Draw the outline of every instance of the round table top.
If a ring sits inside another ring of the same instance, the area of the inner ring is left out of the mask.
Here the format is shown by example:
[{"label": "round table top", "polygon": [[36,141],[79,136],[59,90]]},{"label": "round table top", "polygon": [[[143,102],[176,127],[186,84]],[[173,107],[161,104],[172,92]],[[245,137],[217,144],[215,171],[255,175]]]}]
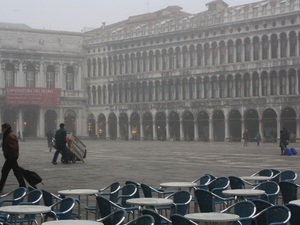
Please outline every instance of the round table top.
[{"label": "round table top", "polygon": [[288,203],[291,204],[300,205],[300,199],[296,199],[298,200],[293,200]]},{"label": "round table top", "polygon": [[59,194],[66,195],[90,195],[99,193],[99,190],[93,189],[71,189],[69,190],[64,190],[58,191]]},{"label": "round table top", "polygon": [[126,201],[127,204],[143,206],[158,206],[171,205],[173,204],[173,200],[172,199],[158,198],[131,198]]},{"label": "round table top", "polygon": [[95,221],[89,220],[56,220],[52,221],[48,221],[41,224],[43,225],[103,225],[103,223]]},{"label": "round table top", "polygon": [[252,189],[232,189],[228,190],[225,190],[221,192],[226,195],[239,196],[256,196],[265,194],[265,191],[264,190]]},{"label": "round table top", "polygon": [[191,182],[163,182],[165,183],[161,183],[160,186],[163,187],[167,188],[170,187],[185,188],[189,188],[197,186],[197,183]]},{"label": "round table top", "polygon": [[265,176],[241,176],[243,177],[239,177],[244,180],[255,181],[266,181],[271,179],[271,177]]},{"label": "round table top", "polygon": [[46,213],[51,211],[51,208],[46,206],[36,205],[11,205],[9,206],[4,206],[0,207],[0,212],[6,213],[9,214],[31,214],[42,213]]},{"label": "round table top", "polygon": [[186,214],[185,217],[189,219],[194,221],[211,222],[227,222],[236,221],[240,219],[239,215],[227,213],[213,212],[209,212],[211,213],[198,213]]}]

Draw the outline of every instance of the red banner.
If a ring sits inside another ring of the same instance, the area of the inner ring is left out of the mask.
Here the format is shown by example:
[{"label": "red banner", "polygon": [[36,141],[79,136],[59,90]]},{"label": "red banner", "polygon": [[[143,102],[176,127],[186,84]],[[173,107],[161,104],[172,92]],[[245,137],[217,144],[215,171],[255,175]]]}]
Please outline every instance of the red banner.
[{"label": "red banner", "polygon": [[30,105],[58,105],[60,104],[61,94],[61,89],[59,88],[41,88],[19,87],[8,87],[4,90],[6,91],[5,98],[5,104],[9,104]]}]

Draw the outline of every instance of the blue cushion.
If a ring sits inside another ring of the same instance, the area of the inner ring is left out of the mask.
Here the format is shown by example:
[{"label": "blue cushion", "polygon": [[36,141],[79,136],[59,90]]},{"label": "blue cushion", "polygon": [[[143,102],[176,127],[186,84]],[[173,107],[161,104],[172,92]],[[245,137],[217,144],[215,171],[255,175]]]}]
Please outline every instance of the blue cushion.
[{"label": "blue cushion", "polygon": [[292,154],[295,155],[297,154],[297,152],[295,148],[293,147],[290,149]]},{"label": "blue cushion", "polygon": [[292,155],[292,153],[291,149],[287,148],[285,150],[285,155]]}]

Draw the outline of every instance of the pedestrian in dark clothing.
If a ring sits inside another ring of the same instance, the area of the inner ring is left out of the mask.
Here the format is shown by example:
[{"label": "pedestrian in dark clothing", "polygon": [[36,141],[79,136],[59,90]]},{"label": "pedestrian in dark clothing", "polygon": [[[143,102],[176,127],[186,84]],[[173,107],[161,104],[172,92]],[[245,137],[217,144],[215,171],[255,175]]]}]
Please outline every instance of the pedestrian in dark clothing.
[{"label": "pedestrian in dark clothing", "polygon": [[247,129],[246,129],[243,134],[244,144],[244,146],[247,146],[248,144],[249,138],[249,134]]},{"label": "pedestrian in dark clothing", "polygon": [[285,151],[285,148],[286,150],[288,144],[289,144],[290,139],[290,135],[287,129],[285,128],[283,128],[280,132],[280,144],[279,144],[281,151],[281,155],[284,155]]},{"label": "pedestrian in dark clothing", "polygon": [[20,169],[17,161],[19,156],[19,145],[17,136],[12,132],[11,126],[9,123],[5,123],[1,125],[1,129],[3,133],[3,137],[2,148],[5,159],[5,161],[1,171],[2,173],[0,183],[0,192],[2,192],[9,173],[12,168],[14,173],[18,181],[19,185],[19,187],[26,187],[26,186],[22,173]]},{"label": "pedestrian in dark clothing", "polygon": [[60,152],[62,155],[63,163],[67,164],[68,163],[67,150],[66,144],[68,143],[66,141],[67,133],[65,129],[64,130],[65,124],[61,123],[60,125],[60,129],[57,130],[55,134],[55,141],[56,151],[54,154],[52,161],[52,162],[55,166],[57,163],[57,159]]},{"label": "pedestrian in dark clothing", "polygon": [[46,135],[48,144],[48,147],[50,147],[52,140],[53,136],[54,136],[51,130],[49,130]]}]

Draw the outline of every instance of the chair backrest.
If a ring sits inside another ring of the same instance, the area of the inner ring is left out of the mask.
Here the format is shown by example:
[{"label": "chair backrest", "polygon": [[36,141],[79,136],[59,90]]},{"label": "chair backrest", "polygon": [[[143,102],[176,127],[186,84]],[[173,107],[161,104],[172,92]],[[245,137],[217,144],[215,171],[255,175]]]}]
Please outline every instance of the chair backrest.
[{"label": "chair backrest", "polygon": [[300,223],[300,207],[299,205],[291,204],[286,204],[286,207],[289,208],[289,209],[291,213],[291,217],[289,221],[289,224],[292,225],[299,225]]},{"label": "chair backrest", "polygon": [[57,211],[60,212],[58,216],[59,221],[60,220],[71,219],[72,217],[73,207],[74,209],[75,203],[75,199],[72,197],[66,197],[58,202],[59,206],[59,209],[55,211]]},{"label": "chair backrest", "polygon": [[142,215],[135,219],[130,221],[131,222],[126,223],[126,225],[154,225],[154,218],[150,215]]},{"label": "chair backrest", "polygon": [[264,190],[266,195],[265,196],[267,197],[262,199],[269,201],[270,203],[275,204],[275,201],[278,194],[280,190],[279,184],[273,181],[264,181],[266,182],[259,183],[254,189]]},{"label": "chair backrest", "polygon": [[229,176],[228,178],[230,182],[230,188],[233,189],[244,189],[245,187],[245,185],[242,179],[238,177],[234,176]]},{"label": "chair backrest", "polygon": [[255,172],[257,173],[252,174],[252,176],[256,175],[261,176],[265,176],[272,177],[273,176],[273,172],[272,169],[262,169],[262,170]]},{"label": "chair backrest", "polygon": [[102,220],[100,218],[100,222],[101,222],[105,225],[122,225],[124,223],[126,215],[126,211],[121,209],[119,210],[117,210],[108,215]]},{"label": "chair backrest", "polygon": [[26,194],[23,201],[18,204],[29,204],[38,205],[40,202],[43,196],[43,194],[41,190],[35,189],[31,191]]},{"label": "chair backrest", "polygon": [[172,221],[172,225],[196,225],[198,224],[194,222],[181,215],[177,214],[173,214],[172,216],[171,214],[170,220]]},{"label": "chair backrest", "polygon": [[284,170],[286,171],[282,171],[280,174],[280,181],[288,181],[293,182],[295,181],[297,177],[297,173],[295,171],[289,170]]},{"label": "chair backrest", "polygon": [[272,206],[274,205],[269,202],[261,199],[254,199],[250,201],[253,202],[255,204],[256,208],[256,214],[257,214],[267,208],[271,206]]},{"label": "chair backrest", "polygon": [[129,207],[129,205],[125,202],[129,199],[134,197],[137,191],[137,187],[135,185],[131,184],[128,184],[126,185],[121,188],[121,193],[122,191],[121,195],[118,196],[118,199],[120,199],[120,202],[123,207]]},{"label": "chair backrest", "polygon": [[291,216],[290,210],[285,206],[279,205],[273,205],[275,206],[271,206],[265,209],[255,216],[255,221],[256,219],[257,224],[262,225],[278,224],[282,224],[282,225],[286,224],[289,220]]},{"label": "chair backrest", "polygon": [[111,184],[110,187],[110,191],[109,200],[115,203],[117,202],[118,198],[119,191],[121,187],[120,183],[119,182],[115,182]]},{"label": "chair backrest", "polygon": [[241,201],[234,204],[222,211],[223,212],[233,213],[239,215],[240,217],[240,222],[244,225],[251,225],[253,216],[255,215],[256,211],[256,207],[254,203],[250,201]]},{"label": "chair backrest", "polygon": [[210,191],[220,196],[223,196],[222,191],[228,188],[230,184],[229,178],[227,177],[219,177],[215,179],[208,185],[209,192]]},{"label": "chair backrest", "polygon": [[181,190],[183,191],[178,191],[173,194],[172,196],[173,200],[173,204],[172,213],[175,214],[179,214],[184,215],[186,214],[189,207],[189,203],[190,203],[192,199],[192,195],[187,191]]},{"label": "chair backrest", "polygon": [[112,209],[111,202],[110,200],[104,197],[100,196],[96,196],[96,200],[100,213],[100,218],[103,218],[107,216],[112,213]]},{"label": "chair backrest", "polygon": [[214,211],[213,200],[213,196],[210,191],[202,189],[198,189],[194,192],[199,208],[200,212],[212,212]]},{"label": "chair backrest", "polygon": [[128,184],[132,184],[136,186],[137,187],[137,191],[134,197],[135,198],[140,198],[140,194],[141,184],[138,183],[133,181],[128,180],[128,181],[125,182],[126,186]]},{"label": "chair backrest", "polygon": [[160,225],[168,223],[171,223],[171,221],[158,213],[158,212],[155,211],[150,209],[143,209],[142,211],[142,215],[151,215],[154,219],[154,225]]},{"label": "chair backrest", "polygon": [[57,196],[56,196],[52,193],[46,190],[41,190],[43,194],[43,201],[45,206],[51,206],[59,200],[61,200],[61,198],[60,198]]},{"label": "chair backrest", "polygon": [[13,194],[12,192],[13,196],[14,202],[13,200],[12,205],[15,205],[23,201],[24,198],[26,194],[26,190],[27,192],[26,188],[22,187],[18,187],[20,188],[16,188],[13,192]]},{"label": "chair backrest", "polygon": [[282,196],[283,204],[288,204],[290,201],[295,200],[296,200],[298,195],[297,194],[299,186],[295,183],[287,181],[283,181],[279,182],[280,191]]},{"label": "chair backrest", "polygon": [[275,169],[271,169],[273,173],[272,179],[270,180],[277,182],[278,183],[279,182],[280,174],[281,172],[279,170]]},{"label": "chair backrest", "polygon": [[150,186],[145,184],[141,184],[141,186],[143,193],[144,197],[153,197],[152,194],[152,190]]}]

